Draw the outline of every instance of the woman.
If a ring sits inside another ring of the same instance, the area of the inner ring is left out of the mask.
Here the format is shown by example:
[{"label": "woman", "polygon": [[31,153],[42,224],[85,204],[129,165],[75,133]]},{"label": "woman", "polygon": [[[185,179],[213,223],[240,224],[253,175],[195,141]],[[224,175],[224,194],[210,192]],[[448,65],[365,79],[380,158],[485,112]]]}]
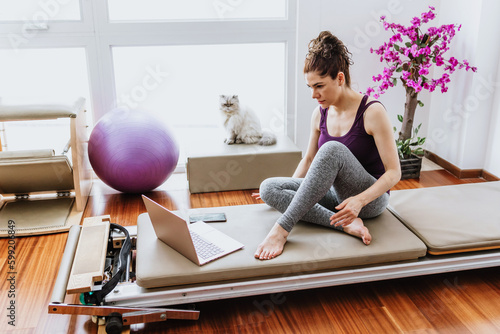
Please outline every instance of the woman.
[{"label": "woman", "polygon": [[281,254],[289,234],[295,224],[300,220],[328,226],[360,238],[367,246],[371,241],[371,236],[362,219],[376,217],[384,211],[388,203],[390,189],[400,180],[401,172],[391,125],[383,105],[351,89],[350,84],[349,67],[351,63],[350,54],[341,41],[329,32],[324,31],[315,39],[310,42],[304,68],[305,79],[312,92],[312,98],[317,100],[319,105],[313,112],[311,122],[311,133],[306,154],[299,164],[292,178],[273,178],[265,180],[261,185],[259,194],[253,194],[283,213],[264,240],[256,249],[255,257],[262,260],[272,259]]}]

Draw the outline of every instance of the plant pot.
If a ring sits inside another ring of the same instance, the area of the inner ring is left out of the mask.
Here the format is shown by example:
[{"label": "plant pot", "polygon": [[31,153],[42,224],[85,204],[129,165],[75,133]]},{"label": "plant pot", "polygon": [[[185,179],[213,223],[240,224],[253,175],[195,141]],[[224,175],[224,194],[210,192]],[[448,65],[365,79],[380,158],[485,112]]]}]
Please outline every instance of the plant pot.
[{"label": "plant pot", "polygon": [[418,178],[420,177],[420,173],[422,162],[422,157],[415,155],[410,156],[412,157],[401,159],[400,157],[401,173],[402,171],[401,179],[409,179]]}]

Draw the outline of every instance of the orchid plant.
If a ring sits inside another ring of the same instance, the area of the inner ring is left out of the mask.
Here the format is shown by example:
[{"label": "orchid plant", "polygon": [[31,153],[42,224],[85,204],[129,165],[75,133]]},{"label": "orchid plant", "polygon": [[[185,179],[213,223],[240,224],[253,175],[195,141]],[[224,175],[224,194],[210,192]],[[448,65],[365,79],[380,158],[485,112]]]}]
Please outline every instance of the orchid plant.
[{"label": "orchid plant", "polygon": [[[387,64],[382,73],[372,77],[374,82],[381,82],[377,86],[368,88],[366,94],[377,98],[391,87],[396,86],[399,78],[406,91],[406,100],[404,114],[398,116],[402,123],[398,141],[411,141],[414,115],[417,106],[424,106],[418,98],[418,93],[425,89],[431,92],[439,88],[443,94],[448,90],[448,84],[452,73],[458,69],[477,71],[476,67],[471,66],[467,60],[459,61],[455,57],[445,58],[444,53],[450,49],[449,44],[462,25],[451,24],[438,27],[429,27],[424,33],[421,26],[436,18],[435,7],[429,6],[429,11],[422,13],[420,17],[414,17],[411,21],[411,26],[406,27],[400,24],[388,23],[383,15],[381,20],[386,31],[390,29],[393,34],[390,38],[388,43],[386,42],[377,49],[370,48],[370,52],[380,56],[380,61]],[[444,66],[441,77],[436,79],[429,78],[430,71],[433,66],[439,67]]]}]

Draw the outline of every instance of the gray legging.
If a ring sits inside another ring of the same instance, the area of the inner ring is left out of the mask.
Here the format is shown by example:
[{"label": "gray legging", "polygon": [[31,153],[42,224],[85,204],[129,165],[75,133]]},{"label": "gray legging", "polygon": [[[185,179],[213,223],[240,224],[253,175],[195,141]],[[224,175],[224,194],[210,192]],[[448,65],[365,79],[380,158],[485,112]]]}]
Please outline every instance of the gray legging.
[{"label": "gray legging", "polygon": [[[329,218],[336,212],[335,207],[346,199],[362,192],[375,183],[376,179],[368,173],[346,146],[336,141],[330,141],[320,147],[305,177],[301,178],[280,177],[265,179],[260,186],[260,195],[263,201],[283,214],[276,222],[286,230],[290,232],[296,223],[301,220],[342,230],[342,227],[331,226]],[[363,219],[378,216],[385,210],[389,200],[389,193],[384,194],[363,207],[358,216]]]}]

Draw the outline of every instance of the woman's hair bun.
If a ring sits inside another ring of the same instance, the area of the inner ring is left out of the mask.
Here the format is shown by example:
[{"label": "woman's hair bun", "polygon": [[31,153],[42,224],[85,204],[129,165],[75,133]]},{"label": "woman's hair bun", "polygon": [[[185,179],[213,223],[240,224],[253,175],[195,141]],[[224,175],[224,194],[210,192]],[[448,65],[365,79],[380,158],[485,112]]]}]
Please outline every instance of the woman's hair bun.
[{"label": "woman's hair bun", "polygon": [[351,59],[351,54],[341,40],[340,40],[329,31],[322,31],[318,36],[309,43],[308,48],[308,53],[305,60],[304,69],[304,73],[317,72],[322,76],[329,75],[332,79],[336,78],[339,72],[344,72],[346,86],[350,87],[350,81],[349,68],[353,63]]},{"label": "woman's hair bun", "polygon": [[320,57],[326,59],[331,59],[337,57],[341,57],[347,64],[352,65],[351,54],[341,40],[340,40],[329,31],[322,31],[316,39],[311,40],[308,47],[309,47],[307,58],[316,57]]}]

